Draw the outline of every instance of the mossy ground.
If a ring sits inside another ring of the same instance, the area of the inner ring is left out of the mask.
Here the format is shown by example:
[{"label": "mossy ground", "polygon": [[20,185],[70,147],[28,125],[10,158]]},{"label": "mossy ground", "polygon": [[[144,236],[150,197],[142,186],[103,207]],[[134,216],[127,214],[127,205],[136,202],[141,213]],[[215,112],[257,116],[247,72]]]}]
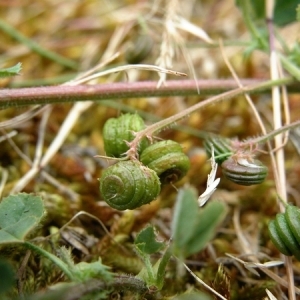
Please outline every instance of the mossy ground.
[{"label": "mossy ground", "polygon": [[[104,264],[110,266],[113,272],[134,275],[139,272],[142,263],[133,249],[134,235],[149,223],[155,224],[162,239],[169,239],[173,205],[179,188],[186,184],[193,185],[200,194],[205,190],[210,164],[203,148],[203,132],[213,132],[229,138],[236,137],[243,139],[261,134],[258,124],[244,97],[240,97],[208,107],[187,117],[178,124],[199,130],[199,135],[172,127],[164,130],[157,135],[162,139],[172,139],[180,143],[191,159],[191,168],[187,176],[174,186],[164,186],[162,192],[157,200],[132,212],[119,212],[107,206],[101,199],[98,180],[108,161],[93,156],[104,155],[102,128],[106,120],[127,111],[134,110],[142,116],[147,124],[174,114],[206,98],[200,96],[127,99],[114,101],[96,102],[83,112],[76,121],[75,126],[53,158],[43,169],[47,174],[56,179],[56,183],[40,172],[24,187],[23,192],[42,194],[48,214],[38,229],[38,235],[46,236],[65,225],[76,213],[83,210],[100,219],[110,235],[96,222],[87,216],[78,217],[64,232],[60,237],[43,246],[55,253],[55,248],[64,245],[71,248],[75,261],[93,261],[100,256]],[[151,37],[154,44],[142,63],[155,64],[158,58],[168,56],[161,54],[161,45],[166,41],[164,20],[168,1],[20,1],[0,1],[0,18],[21,34],[39,45],[40,51],[33,50],[28,41],[19,41],[8,31],[1,30],[0,61],[3,68],[22,62],[22,75],[0,80],[1,88],[13,88],[62,84],[120,50],[120,56],[107,67],[126,64],[126,49],[144,29]],[[270,168],[266,182],[256,186],[242,187],[228,181],[218,172],[221,182],[213,197],[228,204],[229,212],[215,238],[205,250],[187,259],[187,264],[197,276],[219,291],[233,299],[264,299],[266,287],[280,300],[288,290],[259,270],[260,278],[250,272],[240,263],[225,255],[229,253],[246,261],[256,260],[262,263],[267,261],[280,259],[279,253],[270,241],[267,231],[267,223],[279,210],[277,203],[277,193],[269,155],[259,154],[260,159]],[[245,57],[245,50],[252,42],[241,14],[232,1],[181,1],[173,13],[184,17],[204,30],[214,40],[223,39],[226,43],[224,54],[229,60],[240,78],[270,78],[269,54],[258,51],[253,52],[249,57]],[[2,174],[1,196],[8,195],[18,182],[31,168],[30,164],[36,156],[37,144],[44,132],[44,144],[41,150],[45,152],[59,131],[73,104],[58,104],[53,106],[47,124],[41,128],[43,113],[38,114],[24,122],[1,128],[1,136],[16,131],[11,140],[1,142],[0,155]],[[176,49],[172,69],[186,73],[193,78],[186,56],[191,60],[191,65],[198,79],[217,80],[221,78],[233,78],[222,57],[219,45],[211,46],[189,33],[179,30],[184,53],[176,45],[176,39],[171,42],[172,50]],[[31,254],[19,280],[22,284],[15,293],[35,293],[65,279],[57,270],[50,267],[47,261]],[[166,275],[164,289],[153,298],[172,297],[191,289],[206,291],[187,272],[178,276],[176,262],[171,259]],[[288,201],[300,205],[300,189],[299,182],[300,170],[299,155],[292,143],[285,144],[285,164]],[[159,80],[158,74],[154,72],[132,70],[127,73],[115,74],[97,79],[97,83],[124,81]],[[268,130],[272,129],[272,102],[270,93],[251,97]],[[18,248],[2,249],[2,254],[13,262],[16,269],[20,269],[27,252]],[[289,97],[289,110],[291,121],[297,120],[300,113],[299,95],[292,93]],[[30,109],[16,107],[0,111],[0,122],[8,121]],[[293,260],[295,285],[299,286],[300,264]],[[51,59],[42,53],[45,48],[68,60]],[[287,281],[285,267],[281,266],[271,270]],[[294,24],[282,29],[283,36],[289,44],[292,33],[287,36],[283,32],[293,32]],[[216,275],[222,263],[225,283]],[[118,294],[125,299],[134,296]],[[161,3],[155,10],[155,2]],[[170,74],[167,79],[175,79]],[[79,242],[73,236],[79,236]]]}]

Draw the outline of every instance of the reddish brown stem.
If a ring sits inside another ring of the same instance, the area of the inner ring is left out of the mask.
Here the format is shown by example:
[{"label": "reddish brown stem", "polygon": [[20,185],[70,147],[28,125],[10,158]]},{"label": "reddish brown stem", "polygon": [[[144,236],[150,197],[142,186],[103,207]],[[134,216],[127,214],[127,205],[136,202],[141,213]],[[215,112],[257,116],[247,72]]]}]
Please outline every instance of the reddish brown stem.
[{"label": "reddish brown stem", "polygon": [[[151,82],[147,81],[143,82],[125,83],[113,83],[93,85],[63,86],[39,87],[15,89],[3,89],[0,93],[0,108],[5,108],[15,106],[23,106],[40,104],[72,102],[92,100],[96,101],[99,100],[132,98],[145,97],[172,96],[182,96],[197,95],[197,84],[200,89],[200,95],[218,94],[238,87],[234,80],[225,80],[176,80],[168,81],[166,86],[156,88],[157,82]],[[240,82],[244,86],[262,83],[266,80],[245,79]],[[300,90],[296,85],[291,85],[290,88]],[[269,87],[265,89],[271,89]]]}]

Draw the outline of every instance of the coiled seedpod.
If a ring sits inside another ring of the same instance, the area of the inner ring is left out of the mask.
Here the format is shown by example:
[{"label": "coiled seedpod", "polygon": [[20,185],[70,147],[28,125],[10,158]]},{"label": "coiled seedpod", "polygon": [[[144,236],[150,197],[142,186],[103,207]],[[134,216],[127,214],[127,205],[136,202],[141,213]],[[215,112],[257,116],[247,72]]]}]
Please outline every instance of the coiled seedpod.
[{"label": "coiled seedpod", "polygon": [[162,183],[173,183],[179,180],[184,176],[185,176],[190,167],[190,163],[189,159],[182,149],[181,145],[174,141],[170,140],[165,140],[153,144],[148,147],[141,153],[140,160],[143,164],[147,166],[151,169],[155,171],[159,177]]},{"label": "coiled seedpod", "polygon": [[245,159],[237,159],[230,157],[221,164],[221,167],[224,175],[230,180],[240,185],[253,185],[262,183],[266,177],[269,169],[258,160],[254,159],[250,162]]},{"label": "coiled seedpod", "polygon": [[288,205],[285,212],[277,214],[275,220],[270,221],[268,228],[270,237],[273,243],[280,252],[287,256],[291,256],[294,255],[297,260],[300,261],[300,210],[297,206]]},{"label": "coiled seedpod", "polygon": [[131,42],[125,52],[125,60],[130,64],[137,64],[143,61],[150,53],[152,49],[153,45],[153,41],[150,35],[143,34],[139,34],[136,38],[132,43]]},{"label": "coiled seedpod", "polygon": [[[114,157],[122,157],[129,148],[126,142],[132,141],[134,137],[134,133],[144,129],[145,125],[143,119],[139,115],[135,114],[131,114],[127,113],[129,114],[124,114],[117,118],[112,118],[108,119],[104,125],[103,129],[103,133],[104,147],[107,156]],[[149,145],[148,141],[145,137],[139,144],[138,152],[140,152]]]},{"label": "coiled seedpod", "polygon": [[230,139],[224,138],[215,134],[208,134],[204,141],[204,146],[208,157],[212,157],[212,144],[214,151],[214,155],[216,163],[220,164],[224,161],[231,155],[232,155],[232,149],[230,145]]},{"label": "coiled seedpod", "polygon": [[151,202],[160,194],[160,182],[156,173],[152,170],[137,161],[127,160],[129,161],[121,161],[116,164],[111,166],[105,170],[104,170],[100,179],[100,192],[104,200],[112,207],[119,210],[134,209]]}]

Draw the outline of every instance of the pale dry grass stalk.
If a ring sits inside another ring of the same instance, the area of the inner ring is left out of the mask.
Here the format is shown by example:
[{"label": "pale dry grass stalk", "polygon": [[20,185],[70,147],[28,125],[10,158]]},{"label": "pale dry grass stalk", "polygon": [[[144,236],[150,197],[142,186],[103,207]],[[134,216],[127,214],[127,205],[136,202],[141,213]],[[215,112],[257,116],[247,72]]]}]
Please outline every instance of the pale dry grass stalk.
[{"label": "pale dry grass stalk", "polygon": [[[164,28],[160,50],[160,54],[155,63],[160,67],[165,68],[173,68],[173,61],[175,54],[176,50],[174,42],[174,38],[177,36],[176,30],[174,24],[174,18],[177,17],[179,4],[178,0],[173,0],[169,1],[166,1],[166,11],[164,23]],[[166,82],[166,75],[167,74],[163,73],[159,75],[160,79],[157,86],[159,87]]]},{"label": "pale dry grass stalk", "polygon": [[2,198],[3,191],[7,181],[8,177],[8,171],[5,169],[1,167],[0,170],[1,170],[1,174],[0,189],[0,198]]},{"label": "pale dry grass stalk", "polygon": [[[185,32],[193,35],[209,44],[213,43],[212,39],[208,35],[203,29],[193,24],[184,18],[180,14],[180,4],[178,0],[173,0],[166,3],[166,10],[164,22],[163,21],[164,28],[160,50],[160,54],[156,61],[157,65],[164,68],[172,68],[175,57],[178,54],[179,50],[182,54],[189,70],[191,73],[193,78],[197,80],[196,74],[192,60],[185,46],[185,40],[178,31],[178,29]],[[166,84],[166,74],[160,74],[160,79],[157,86],[159,87],[164,84]],[[189,7],[191,13],[194,3],[192,2]],[[200,92],[198,85],[197,87],[198,93]]]},{"label": "pale dry grass stalk", "polygon": [[[275,37],[273,25],[272,21],[274,16],[275,0],[266,0],[266,16],[269,33],[270,59],[270,67],[271,79],[275,80],[280,79],[280,72],[278,67],[280,64],[275,46]],[[278,197],[287,203],[286,177],[285,168],[285,157],[283,145],[284,143],[284,138],[282,134],[275,136],[275,143],[276,153],[275,151],[276,164],[278,172],[278,180],[279,180],[277,188]],[[272,87],[273,124],[275,130],[281,128],[282,126],[281,99],[280,87]],[[288,281],[289,285],[288,289],[289,299],[294,300],[296,299],[295,291],[293,267],[292,262],[292,258],[285,256],[285,262]],[[284,212],[285,208],[283,204],[279,201],[280,212]]]}]

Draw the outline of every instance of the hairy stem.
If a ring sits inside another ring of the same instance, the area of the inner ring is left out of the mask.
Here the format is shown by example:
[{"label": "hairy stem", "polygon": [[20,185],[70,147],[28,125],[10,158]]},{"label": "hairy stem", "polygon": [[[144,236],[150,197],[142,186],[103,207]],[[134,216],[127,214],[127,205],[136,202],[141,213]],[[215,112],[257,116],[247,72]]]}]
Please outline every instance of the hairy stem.
[{"label": "hairy stem", "polygon": [[245,142],[240,143],[240,146],[246,147],[255,144],[263,143],[268,141],[269,140],[270,140],[276,136],[286,131],[294,128],[300,126],[300,120],[298,120],[292,123],[281,127],[266,134],[266,135],[255,138],[253,138]]},{"label": "hairy stem", "polygon": [[[113,99],[135,98],[144,97],[194,96],[198,95],[197,88],[199,87],[201,96],[222,93],[236,88],[238,84],[233,80],[174,80],[167,81],[165,86],[157,88],[157,82],[151,81],[128,83],[113,83],[93,85],[63,86],[41,87],[13,89],[3,89],[0,93],[0,109],[16,106],[24,106],[40,104],[43,105],[47,104],[71,102],[86,101],[93,100],[93,101]],[[248,92],[263,92],[270,89],[271,86],[281,84],[289,85],[289,92],[299,91],[299,85],[292,84],[296,82],[290,78],[286,78],[268,85],[266,80],[261,80],[245,79],[240,81],[243,86],[254,86],[259,85],[259,89],[254,88],[246,91]]]},{"label": "hairy stem", "polygon": [[130,143],[130,148],[127,152],[127,157],[135,160],[137,153],[138,145],[142,138],[146,137],[150,138],[155,132],[159,131],[175,122],[176,122],[194,112],[204,107],[214,103],[214,104],[222,100],[228,100],[239,95],[263,89],[266,89],[275,86],[285,84],[286,80],[281,80],[271,81],[272,80],[261,83],[235,89],[221,94],[210,98],[196,104],[168,118],[162,120],[149,126],[143,130],[137,133],[134,140]]}]

